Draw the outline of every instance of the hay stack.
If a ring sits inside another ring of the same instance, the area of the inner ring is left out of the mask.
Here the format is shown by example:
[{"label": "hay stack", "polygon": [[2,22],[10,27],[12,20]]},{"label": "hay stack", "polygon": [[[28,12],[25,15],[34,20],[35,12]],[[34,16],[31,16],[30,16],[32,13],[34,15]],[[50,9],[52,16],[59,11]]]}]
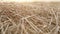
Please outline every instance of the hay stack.
[{"label": "hay stack", "polygon": [[21,3],[0,3],[0,34],[60,34],[60,4],[59,6],[60,3],[54,2],[56,3],[42,3],[38,2],[36,3],[25,3],[27,4]]}]

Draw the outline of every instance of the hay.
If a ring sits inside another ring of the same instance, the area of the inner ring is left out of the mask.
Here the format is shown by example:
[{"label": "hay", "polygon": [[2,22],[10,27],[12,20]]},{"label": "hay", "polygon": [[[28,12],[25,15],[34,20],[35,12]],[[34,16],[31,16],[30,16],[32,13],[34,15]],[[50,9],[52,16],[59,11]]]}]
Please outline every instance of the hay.
[{"label": "hay", "polygon": [[27,4],[21,3],[0,3],[0,34],[60,34],[60,4],[59,6],[60,3],[54,2],[56,3],[42,3],[38,2],[36,3],[25,3]]}]

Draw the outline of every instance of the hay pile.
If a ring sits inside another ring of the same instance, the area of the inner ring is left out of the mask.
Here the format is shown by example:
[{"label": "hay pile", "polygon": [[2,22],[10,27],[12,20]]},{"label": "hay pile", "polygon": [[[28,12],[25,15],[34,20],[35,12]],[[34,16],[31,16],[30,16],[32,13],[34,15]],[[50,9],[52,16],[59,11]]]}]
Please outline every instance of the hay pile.
[{"label": "hay pile", "polygon": [[3,2],[5,3],[0,3],[0,34],[60,34],[60,4],[59,6],[60,3],[54,2],[56,3],[39,3],[41,2],[33,3],[24,3],[26,4],[22,3],[7,3]]}]

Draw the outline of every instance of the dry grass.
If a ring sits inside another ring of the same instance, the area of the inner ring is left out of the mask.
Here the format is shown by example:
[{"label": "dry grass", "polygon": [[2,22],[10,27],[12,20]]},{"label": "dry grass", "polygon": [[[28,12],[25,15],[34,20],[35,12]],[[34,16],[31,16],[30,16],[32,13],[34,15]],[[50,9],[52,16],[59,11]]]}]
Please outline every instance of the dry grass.
[{"label": "dry grass", "polygon": [[0,34],[60,34],[60,4],[59,6],[60,3],[58,2],[56,2],[52,3],[54,2],[50,3],[45,3],[41,2],[43,3],[38,2],[36,3],[24,3],[26,4],[22,3],[0,3]]}]

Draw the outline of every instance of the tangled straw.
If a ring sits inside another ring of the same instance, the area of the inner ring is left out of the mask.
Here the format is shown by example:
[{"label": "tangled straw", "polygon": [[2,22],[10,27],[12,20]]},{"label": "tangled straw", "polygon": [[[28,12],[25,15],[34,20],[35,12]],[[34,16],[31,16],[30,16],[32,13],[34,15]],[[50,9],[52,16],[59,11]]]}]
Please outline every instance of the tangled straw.
[{"label": "tangled straw", "polygon": [[[25,3],[27,4],[21,3],[0,3],[0,34],[60,34],[60,7],[58,7],[59,5],[57,7],[57,4],[51,3],[41,3],[37,2],[39,3]],[[45,6],[45,4],[46,4],[46,5]]]}]

